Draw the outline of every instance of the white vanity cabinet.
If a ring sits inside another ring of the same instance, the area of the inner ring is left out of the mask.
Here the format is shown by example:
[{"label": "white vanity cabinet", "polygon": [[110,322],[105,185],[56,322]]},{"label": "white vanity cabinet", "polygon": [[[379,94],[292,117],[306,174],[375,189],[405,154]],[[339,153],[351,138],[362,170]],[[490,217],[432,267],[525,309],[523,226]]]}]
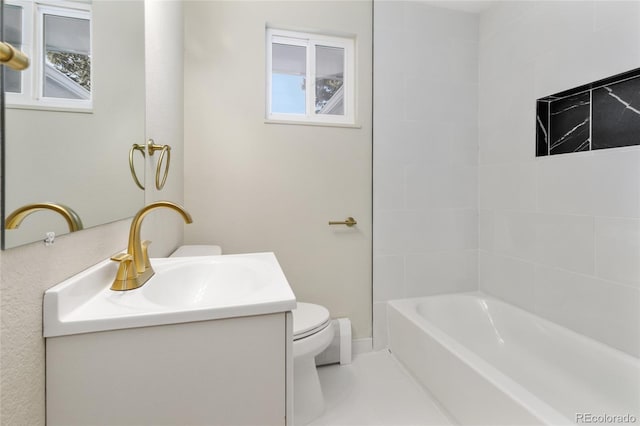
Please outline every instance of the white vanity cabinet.
[{"label": "white vanity cabinet", "polygon": [[47,425],[51,426],[126,425],[291,425],[292,411],[292,320],[290,311],[268,314],[58,336],[46,338]]},{"label": "white vanity cabinet", "polygon": [[234,255],[150,259],[156,274],[143,286],[129,291],[114,291],[110,289],[118,268],[114,261],[106,260],[68,279],[45,292],[43,305],[43,335],[46,339],[47,426],[77,426],[250,425],[291,425],[293,421],[293,396],[292,311],[296,306],[296,299],[273,252]]}]

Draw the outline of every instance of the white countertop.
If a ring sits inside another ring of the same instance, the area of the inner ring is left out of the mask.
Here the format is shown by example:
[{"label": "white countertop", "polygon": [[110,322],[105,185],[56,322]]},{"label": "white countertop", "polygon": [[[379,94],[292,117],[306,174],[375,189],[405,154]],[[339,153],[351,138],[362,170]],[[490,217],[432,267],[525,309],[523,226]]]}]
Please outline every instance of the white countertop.
[{"label": "white countertop", "polygon": [[[112,330],[267,314],[290,311],[296,307],[295,296],[274,254],[269,253],[150,259],[156,274],[145,285],[135,290],[113,292],[110,288],[117,270],[117,264],[108,259],[66,280],[45,292],[44,301],[43,335],[49,337]],[[206,274],[207,281],[212,282],[216,280],[214,296],[210,294],[204,299],[197,292],[207,291],[206,282],[193,285],[194,275],[189,273],[176,275],[175,271],[189,271],[195,268],[200,270],[198,277]],[[171,277],[170,294],[162,300],[155,297],[160,284],[152,289],[154,284]],[[243,284],[227,277],[238,270]],[[215,274],[222,267],[224,274]],[[187,306],[181,299],[189,300]],[[176,304],[172,305],[172,298],[176,299]]]}]

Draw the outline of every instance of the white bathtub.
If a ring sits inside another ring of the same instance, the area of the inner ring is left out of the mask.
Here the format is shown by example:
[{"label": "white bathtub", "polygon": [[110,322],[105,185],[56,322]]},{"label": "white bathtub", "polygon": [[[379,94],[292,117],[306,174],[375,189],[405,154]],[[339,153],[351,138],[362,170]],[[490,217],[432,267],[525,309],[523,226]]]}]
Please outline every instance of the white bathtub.
[{"label": "white bathtub", "polygon": [[523,310],[480,293],[465,293],[391,301],[388,306],[389,346],[391,351],[424,386],[428,388],[455,420],[465,425],[483,424],[488,425],[621,423],[640,424],[640,360],[629,355],[538,317]]}]

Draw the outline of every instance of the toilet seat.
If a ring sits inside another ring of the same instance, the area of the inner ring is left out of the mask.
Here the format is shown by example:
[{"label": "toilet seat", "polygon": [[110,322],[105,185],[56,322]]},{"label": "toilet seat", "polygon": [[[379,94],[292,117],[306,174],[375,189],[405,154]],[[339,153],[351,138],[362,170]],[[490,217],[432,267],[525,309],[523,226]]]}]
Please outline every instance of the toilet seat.
[{"label": "toilet seat", "polygon": [[293,337],[294,341],[299,340],[317,333],[329,326],[330,322],[330,315],[328,310],[324,307],[319,305],[307,303],[298,302],[296,308],[292,310],[293,318]]}]

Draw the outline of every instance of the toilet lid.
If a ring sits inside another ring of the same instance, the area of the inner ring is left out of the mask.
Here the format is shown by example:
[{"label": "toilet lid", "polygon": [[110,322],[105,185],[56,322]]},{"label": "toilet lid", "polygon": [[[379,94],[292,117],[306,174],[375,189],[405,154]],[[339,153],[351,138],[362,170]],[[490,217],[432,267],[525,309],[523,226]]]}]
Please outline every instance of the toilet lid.
[{"label": "toilet lid", "polygon": [[298,302],[296,308],[292,310],[293,318],[293,332],[294,338],[309,335],[317,329],[321,329],[326,326],[330,319],[329,311],[324,307],[319,305],[307,303]]}]

